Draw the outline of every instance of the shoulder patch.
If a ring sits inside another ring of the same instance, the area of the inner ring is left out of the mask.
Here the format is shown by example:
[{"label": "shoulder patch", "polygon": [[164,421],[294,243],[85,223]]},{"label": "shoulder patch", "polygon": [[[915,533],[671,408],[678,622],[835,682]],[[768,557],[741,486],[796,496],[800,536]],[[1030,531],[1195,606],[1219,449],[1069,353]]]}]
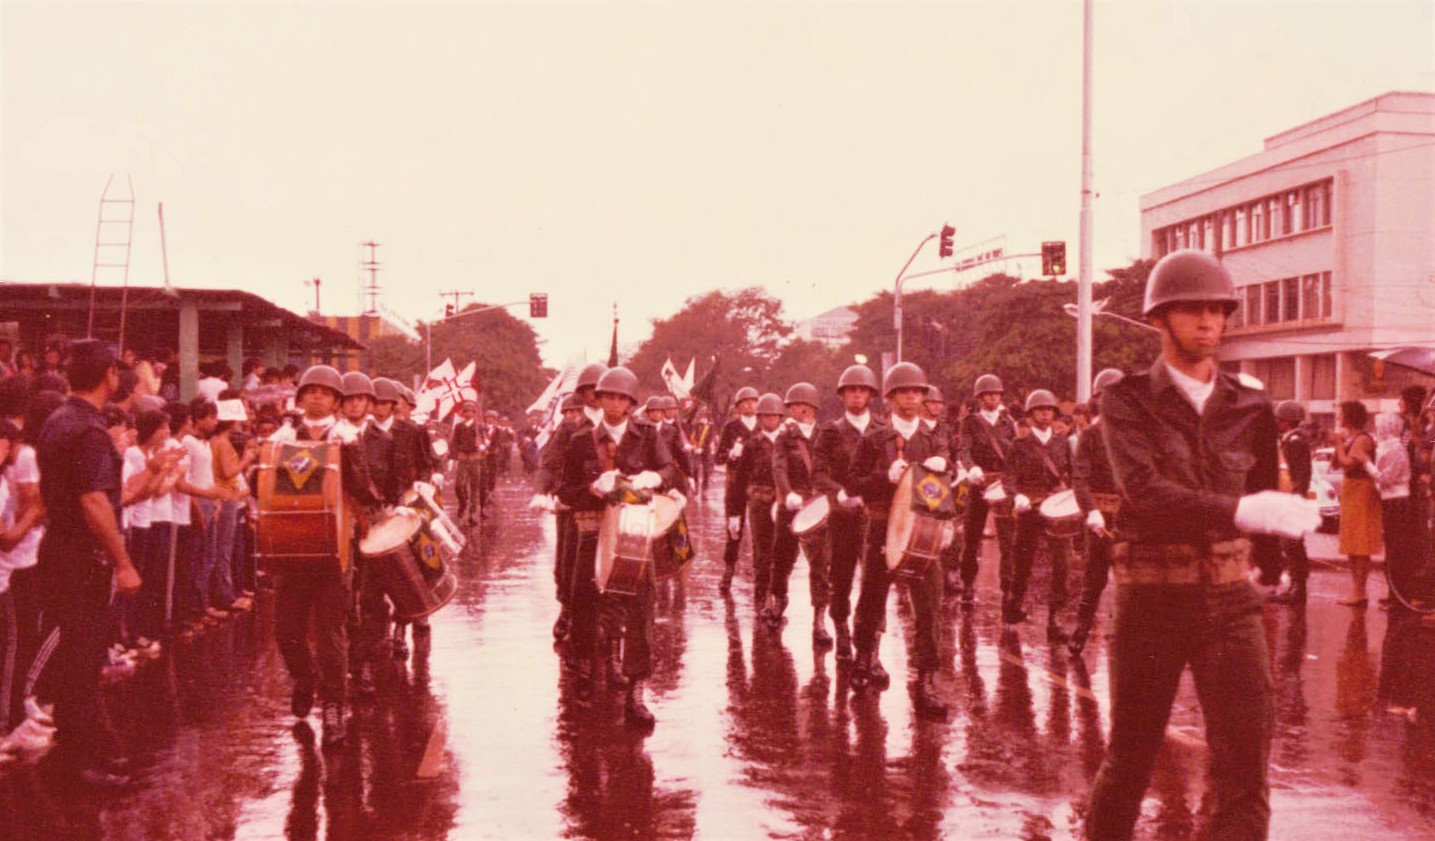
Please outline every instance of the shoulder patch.
[{"label": "shoulder patch", "polygon": [[1264,391],[1266,387],[1264,383],[1259,379],[1249,374],[1243,373],[1236,374],[1237,381],[1243,386],[1250,389],[1260,391]]}]

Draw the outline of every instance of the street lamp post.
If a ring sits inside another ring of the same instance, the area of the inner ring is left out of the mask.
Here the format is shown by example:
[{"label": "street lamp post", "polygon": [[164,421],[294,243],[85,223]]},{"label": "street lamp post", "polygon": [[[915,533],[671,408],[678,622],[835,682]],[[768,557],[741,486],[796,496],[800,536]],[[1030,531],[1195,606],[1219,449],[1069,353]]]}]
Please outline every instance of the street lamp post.
[{"label": "street lamp post", "polygon": [[903,356],[903,315],[901,299],[904,275],[924,246],[938,236],[935,232],[928,235],[921,241],[899,273],[895,281],[894,296],[894,325],[897,333],[896,354],[896,361],[901,363]]},{"label": "street lamp post", "polygon": [[[1093,304],[1090,310],[1092,316],[1108,317],[1146,330],[1160,333],[1159,329],[1151,325],[1116,313],[1104,311],[1104,307],[1107,303],[1107,298]],[[1063,305],[1063,310],[1066,314],[1079,319],[1080,315],[1080,308],[1075,304],[1068,303]]]}]

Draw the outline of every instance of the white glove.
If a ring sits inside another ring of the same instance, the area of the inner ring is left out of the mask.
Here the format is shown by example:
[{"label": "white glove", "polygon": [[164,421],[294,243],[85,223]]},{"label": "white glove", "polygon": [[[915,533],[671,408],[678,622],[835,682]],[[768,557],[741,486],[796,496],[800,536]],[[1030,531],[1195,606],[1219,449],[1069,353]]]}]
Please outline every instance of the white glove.
[{"label": "white glove", "polygon": [[1306,533],[1315,531],[1320,525],[1319,503],[1287,493],[1267,490],[1244,496],[1239,500],[1235,516],[1235,525],[1244,532],[1275,535],[1291,539],[1300,538]]},{"label": "white glove", "polygon": [[944,473],[947,469],[947,461],[944,457],[938,456],[931,456],[921,463],[927,470],[939,473]]},{"label": "white glove", "polygon": [[652,490],[658,488],[662,483],[662,477],[657,473],[653,471],[643,471],[638,474],[631,480],[632,487],[636,490]]},{"label": "white glove", "polygon": [[688,498],[675,488],[668,491],[668,497],[674,500],[680,509],[685,508]]},{"label": "white glove", "polygon": [[862,497],[858,496],[849,496],[844,489],[840,489],[837,498],[838,504],[844,508],[849,509],[854,509],[861,508],[864,503]]},{"label": "white glove", "polygon": [[535,494],[531,499],[528,507],[532,510],[545,510],[547,506],[546,497],[542,494]]},{"label": "white glove", "polygon": [[954,484],[959,484],[969,479],[969,474],[967,470],[959,466],[955,474],[955,480]]},{"label": "white glove", "polygon": [[743,446],[741,442],[737,442],[732,447],[729,454],[729,460],[734,461],[739,460],[743,452]]},{"label": "white glove", "polygon": [[337,438],[342,444],[353,444],[358,440],[359,434],[357,429],[351,425],[347,424],[337,424],[336,422],[332,432],[333,437]]},{"label": "white glove", "polygon": [[613,492],[620,474],[616,469],[601,474],[590,486],[590,490],[597,496],[606,496]]},{"label": "white glove", "polygon": [[440,473],[435,472],[430,478],[430,483],[438,490],[442,490],[444,483],[444,476]]},{"label": "white glove", "polygon": [[909,463],[904,459],[899,458],[893,462],[889,468],[888,477],[890,482],[895,483],[899,482],[903,473],[909,468]]},{"label": "white glove", "polygon": [[1022,494],[1017,494],[1014,499],[1014,509],[1015,513],[1019,514],[1027,512],[1031,510],[1032,506],[1030,499],[1026,496]]},{"label": "white glove", "polygon": [[794,512],[800,510],[803,505],[803,501],[802,497],[794,492],[789,492],[785,499],[785,506],[788,511]]},{"label": "white glove", "polygon": [[984,470],[979,466],[972,466],[967,472],[967,480],[970,484],[979,485],[984,483]]},{"label": "white glove", "polygon": [[1086,520],[1086,524],[1088,528],[1097,533],[1103,533],[1106,529],[1106,522],[1103,513],[1099,510],[1094,509],[1088,513]]},{"label": "white glove", "polygon": [[741,516],[731,516],[727,518],[727,529],[728,535],[731,540],[738,540],[741,534]]}]

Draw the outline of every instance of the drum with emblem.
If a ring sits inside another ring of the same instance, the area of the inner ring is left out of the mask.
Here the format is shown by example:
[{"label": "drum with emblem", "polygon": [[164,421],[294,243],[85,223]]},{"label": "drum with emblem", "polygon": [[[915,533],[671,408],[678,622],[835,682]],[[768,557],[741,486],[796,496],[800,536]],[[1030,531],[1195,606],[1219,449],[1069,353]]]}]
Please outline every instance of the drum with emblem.
[{"label": "drum with emblem", "polygon": [[420,512],[412,508],[400,506],[373,523],[359,545],[359,551],[380,577],[384,590],[394,604],[395,614],[400,620],[410,621],[430,615],[444,606],[451,600],[457,589],[457,579],[444,563],[439,543],[425,528],[425,520]]},{"label": "drum with emblem", "polygon": [[[898,482],[889,514],[885,550],[887,566],[894,579],[919,580],[925,576],[930,566],[955,539],[956,522],[953,491],[942,474],[918,469],[914,466],[907,469]],[[947,511],[947,516],[935,516],[934,511]],[[914,500],[923,500],[921,508]]]},{"label": "drum with emblem", "polygon": [[600,592],[636,595],[645,577],[651,573],[655,532],[655,504],[650,500],[646,502],[625,502],[607,505],[599,530],[598,547],[597,583]]},{"label": "drum with emblem", "polygon": [[346,508],[340,470],[341,446],[334,442],[284,442],[266,441],[261,445],[257,479],[256,561],[266,570],[283,573],[304,571],[338,573],[347,569],[350,562],[350,544],[346,535],[352,533],[352,521]]},{"label": "drum with emblem", "polygon": [[691,543],[683,507],[678,501],[667,495],[661,495],[653,497],[653,543],[654,573],[659,580],[679,573],[694,556],[695,550]]}]

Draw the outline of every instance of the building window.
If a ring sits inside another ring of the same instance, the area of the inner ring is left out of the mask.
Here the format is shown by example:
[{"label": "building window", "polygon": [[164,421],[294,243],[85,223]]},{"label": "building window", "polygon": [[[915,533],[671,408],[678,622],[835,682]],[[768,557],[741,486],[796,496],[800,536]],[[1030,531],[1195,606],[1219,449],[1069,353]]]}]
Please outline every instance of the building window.
[{"label": "building window", "polygon": [[1300,303],[1300,283],[1299,278],[1293,277],[1281,280],[1283,305],[1281,321],[1296,321],[1300,319],[1299,307]]},{"label": "building window", "polygon": [[1254,375],[1263,382],[1270,397],[1274,400],[1295,399],[1295,359],[1291,357],[1280,358],[1255,360]]},{"label": "building window", "polygon": [[1256,326],[1262,324],[1262,287],[1259,283],[1244,288],[1246,303],[1246,323],[1251,326]]},{"label": "building window", "polygon": [[1332,280],[1332,273],[1328,271],[1321,274],[1321,317],[1327,319],[1332,318],[1333,313]]},{"label": "building window", "polygon": [[1269,324],[1279,323],[1280,317],[1280,289],[1281,285],[1279,281],[1271,281],[1263,284],[1265,301],[1264,306],[1265,318],[1264,323]]},{"label": "building window", "polygon": [[1265,201],[1253,203],[1251,210],[1251,230],[1250,241],[1254,243],[1266,240],[1269,236],[1266,222]]},{"label": "building window", "polygon": [[1227,329],[1234,330],[1245,326],[1245,320],[1244,313],[1246,306],[1246,297],[1244,288],[1239,288],[1236,290],[1237,298],[1237,305],[1230,315],[1227,324]]},{"label": "building window", "polygon": [[1304,191],[1306,212],[1305,223],[1306,229],[1314,229],[1330,225],[1330,202],[1331,182],[1329,180],[1306,187]]},{"label": "building window", "polygon": [[1311,355],[1307,369],[1309,376],[1307,392],[1309,400],[1334,400],[1336,396],[1336,358],[1334,354]]},{"label": "building window", "polygon": [[1301,311],[1303,319],[1310,320],[1321,318],[1322,309],[1320,299],[1321,290],[1319,273],[1304,276],[1301,280]]},{"label": "building window", "polygon": [[1236,247],[1247,245],[1249,242],[1249,234],[1247,226],[1247,214],[1244,208],[1237,208],[1234,212],[1233,217],[1234,235],[1232,241]]},{"label": "building window", "polygon": [[1203,248],[1213,253],[1217,251],[1216,245],[1215,216],[1208,216],[1203,219],[1202,228]]}]

